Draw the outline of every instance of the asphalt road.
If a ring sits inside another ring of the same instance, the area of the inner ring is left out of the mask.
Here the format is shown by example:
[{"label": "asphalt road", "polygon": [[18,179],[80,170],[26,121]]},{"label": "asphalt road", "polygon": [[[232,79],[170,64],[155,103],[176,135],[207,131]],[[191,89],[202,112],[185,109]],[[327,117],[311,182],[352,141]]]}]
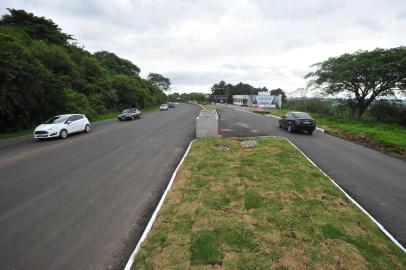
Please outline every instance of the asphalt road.
[{"label": "asphalt road", "polygon": [[285,130],[279,128],[278,119],[257,114],[238,111],[231,107],[217,106],[220,118],[219,127],[223,136],[263,136],[268,135],[285,136],[304,152],[307,156],[332,178],[376,219],[405,247],[406,243],[406,162],[389,156],[382,153],[342,139],[317,131],[311,135],[296,133],[290,134]]},{"label": "asphalt road", "polygon": [[194,105],[182,104],[166,112],[155,111],[144,114],[141,120],[122,122],[115,120],[102,121],[94,124],[90,133],[70,136],[65,140],[36,141],[30,137],[0,141],[0,266],[1,270],[12,269],[117,269],[123,268],[163,191],[188,144],[195,136],[195,118],[201,109]]}]

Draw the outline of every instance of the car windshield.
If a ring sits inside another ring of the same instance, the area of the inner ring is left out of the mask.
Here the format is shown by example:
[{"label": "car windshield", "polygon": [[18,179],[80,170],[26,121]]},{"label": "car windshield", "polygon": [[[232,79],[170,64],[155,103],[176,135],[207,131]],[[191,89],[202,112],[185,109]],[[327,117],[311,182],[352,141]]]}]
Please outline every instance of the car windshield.
[{"label": "car windshield", "polygon": [[133,111],[130,109],[125,109],[125,111],[124,109],[122,113],[130,113]]},{"label": "car windshield", "polygon": [[47,120],[44,124],[56,124],[64,122],[66,120],[67,116],[55,116]]},{"label": "car windshield", "polygon": [[297,118],[301,118],[310,119],[312,118],[309,114],[301,112],[297,113],[294,113],[294,116]]},{"label": "car windshield", "polygon": [[162,104],[161,107],[163,107],[167,106],[167,104]]}]

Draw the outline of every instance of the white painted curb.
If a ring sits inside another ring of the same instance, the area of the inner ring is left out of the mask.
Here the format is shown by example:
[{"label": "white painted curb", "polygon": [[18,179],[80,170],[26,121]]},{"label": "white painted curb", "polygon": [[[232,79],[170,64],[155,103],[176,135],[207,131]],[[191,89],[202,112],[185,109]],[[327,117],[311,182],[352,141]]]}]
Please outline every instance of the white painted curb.
[{"label": "white painted curb", "polygon": [[192,141],[191,141],[181,160],[175,170],[170,180],[166,189],[159,202],[146,227],[143,233],[129,259],[124,269],[125,270],[130,270],[134,262],[135,257],[139,250],[141,246],[141,245],[145,240],[147,236],[150,231],[159,211],[162,206],[165,199],[176,177],[178,171],[184,160],[186,156],[190,150],[191,146],[197,139],[196,139]]},{"label": "white painted curb", "polygon": [[330,177],[319,167],[302,151],[293,143],[287,138],[283,137],[285,139],[301,153],[308,161],[327,177],[344,195],[354,204],[371,219],[386,236],[394,243],[404,252],[406,253],[406,249],[386,230],[384,226],[377,221],[372,215],[359,204],[345,191]]}]

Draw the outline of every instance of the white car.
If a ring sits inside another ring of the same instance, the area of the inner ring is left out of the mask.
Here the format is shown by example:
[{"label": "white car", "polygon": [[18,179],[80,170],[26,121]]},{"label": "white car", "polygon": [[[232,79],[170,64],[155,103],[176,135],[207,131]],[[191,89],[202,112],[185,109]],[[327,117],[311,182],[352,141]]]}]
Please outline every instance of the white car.
[{"label": "white car", "polygon": [[52,117],[44,123],[36,127],[34,131],[34,138],[38,139],[58,137],[65,138],[70,134],[78,132],[90,132],[90,123],[86,116],[81,114],[65,114],[63,115],[58,115]]},{"label": "white car", "polygon": [[164,111],[169,110],[169,108],[168,104],[163,104],[161,105],[160,106],[160,111]]}]

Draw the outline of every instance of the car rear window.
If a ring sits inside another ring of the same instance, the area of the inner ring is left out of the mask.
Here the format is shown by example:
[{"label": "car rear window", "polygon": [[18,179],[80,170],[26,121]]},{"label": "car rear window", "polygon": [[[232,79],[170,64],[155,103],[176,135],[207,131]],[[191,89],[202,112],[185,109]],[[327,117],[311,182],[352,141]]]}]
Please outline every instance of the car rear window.
[{"label": "car rear window", "polygon": [[311,117],[309,114],[301,112],[297,113],[295,113],[293,114],[295,118],[306,118],[310,119]]}]

